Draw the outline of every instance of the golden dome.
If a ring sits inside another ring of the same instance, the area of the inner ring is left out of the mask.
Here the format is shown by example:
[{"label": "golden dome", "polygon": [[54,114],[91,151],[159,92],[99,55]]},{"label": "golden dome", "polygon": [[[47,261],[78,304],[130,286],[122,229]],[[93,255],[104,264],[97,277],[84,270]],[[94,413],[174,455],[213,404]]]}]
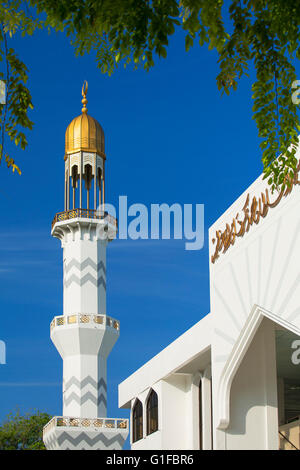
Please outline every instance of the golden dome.
[{"label": "golden dome", "polygon": [[65,135],[65,160],[69,154],[79,151],[96,152],[105,159],[105,147],[104,132],[97,120],[87,114],[87,110],[86,105],[87,101],[86,97],[87,89],[87,82],[85,82],[82,88],[82,93],[83,97],[82,102],[83,106],[81,115],[74,118],[68,126]]}]

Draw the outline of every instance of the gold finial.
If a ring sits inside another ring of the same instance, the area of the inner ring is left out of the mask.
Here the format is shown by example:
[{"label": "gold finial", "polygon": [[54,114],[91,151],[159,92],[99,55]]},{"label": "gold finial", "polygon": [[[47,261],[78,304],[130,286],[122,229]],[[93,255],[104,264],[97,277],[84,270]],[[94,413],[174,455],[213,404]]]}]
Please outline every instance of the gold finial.
[{"label": "gold finial", "polygon": [[87,106],[86,108],[87,101],[86,96],[88,89],[88,82],[85,80],[82,87],[82,97],[83,95],[82,104],[83,104],[82,113],[87,113]]}]

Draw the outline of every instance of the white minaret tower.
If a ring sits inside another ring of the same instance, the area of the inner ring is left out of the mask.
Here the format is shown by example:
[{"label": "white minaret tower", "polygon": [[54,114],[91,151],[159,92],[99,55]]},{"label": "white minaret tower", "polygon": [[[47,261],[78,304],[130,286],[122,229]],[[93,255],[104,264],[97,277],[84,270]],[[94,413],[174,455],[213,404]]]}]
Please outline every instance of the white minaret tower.
[{"label": "white minaret tower", "polygon": [[63,416],[53,418],[45,427],[43,433],[44,442],[48,450],[104,450],[121,449],[128,434],[128,420],[107,418],[107,389],[106,366],[107,358],[119,336],[120,328],[119,321],[106,315],[106,249],[108,242],[115,238],[117,230],[117,220],[100,209],[105,203],[105,160],[104,133],[102,128],[96,120],[87,114],[86,104],[87,82],[82,87],[82,114],[72,120],[66,131],[65,160],[65,211],[57,214],[52,223],[52,235],[60,240],[63,250],[64,307],[63,315],[55,317],[50,324],[51,338],[63,360]]}]

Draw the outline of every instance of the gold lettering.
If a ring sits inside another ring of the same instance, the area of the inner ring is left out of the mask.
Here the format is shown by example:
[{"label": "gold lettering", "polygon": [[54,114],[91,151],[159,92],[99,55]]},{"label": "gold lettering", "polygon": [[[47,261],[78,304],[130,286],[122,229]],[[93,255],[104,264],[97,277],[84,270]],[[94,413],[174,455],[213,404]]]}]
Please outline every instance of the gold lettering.
[{"label": "gold lettering", "polygon": [[258,204],[256,197],[254,197],[252,201],[250,212],[251,214],[251,222],[257,224],[259,223],[260,217],[260,212],[261,211],[257,210]]},{"label": "gold lettering", "polygon": [[[232,244],[233,246],[237,237],[243,237],[246,231],[248,232],[253,223],[258,224],[261,217],[264,218],[267,216],[269,209],[275,208],[280,202],[283,196],[285,197],[292,192],[293,187],[300,184],[298,173],[300,169],[300,163],[299,161],[297,168],[290,185],[286,189],[281,191],[273,202],[270,202],[268,190],[267,188],[263,194],[262,192],[258,202],[255,196],[253,197],[249,208],[250,197],[248,193],[245,203],[242,210],[244,216],[243,219],[239,220],[239,213],[237,213],[235,219],[234,217],[230,226],[227,222],[224,232],[220,230],[216,231],[216,238],[212,238],[212,243],[216,244],[215,251],[211,258],[212,264],[219,258],[221,250],[224,254]],[[239,224],[239,230],[235,227]]]},{"label": "gold lettering", "polygon": [[[268,206],[271,208],[273,208],[277,206],[281,200],[283,196],[284,191],[281,191],[278,196],[276,200],[272,203],[270,203],[269,198],[268,196]],[[267,194],[267,189],[266,192]]]},{"label": "gold lettering", "polygon": [[[261,198],[259,200],[259,210],[261,217],[265,218],[267,214],[269,209],[268,203],[267,202],[268,192],[266,189],[267,198],[262,192],[261,194]],[[261,208],[261,203],[263,206],[262,210]]]}]

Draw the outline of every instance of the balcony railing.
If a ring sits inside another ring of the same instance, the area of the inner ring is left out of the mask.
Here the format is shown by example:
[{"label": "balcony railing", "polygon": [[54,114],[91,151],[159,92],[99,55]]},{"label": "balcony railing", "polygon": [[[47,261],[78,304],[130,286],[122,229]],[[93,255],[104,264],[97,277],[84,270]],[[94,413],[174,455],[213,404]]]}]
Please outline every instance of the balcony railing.
[{"label": "balcony railing", "polygon": [[84,218],[102,220],[102,219],[114,226],[117,230],[117,219],[111,215],[106,212],[90,209],[82,209],[78,208],[62,212],[57,213],[54,218],[52,222],[52,229],[56,222],[59,222],[75,218]]},{"label": "balcony railing", "polygon": [[279,427],[279,448],[282,450],[300,450],[300,416],[297,416],[289,420],[289,422]]},{"label": "balcony railing", "polygon": [[104,327],[109,327],[114,329],[118,331],[120,330],[120,322],[113,318],[109,317],[105,315],[85,314],[74,314],[70,315],[55,316],[50,325],[51,332],[54,327],[60,327],[66,325],[77,324],[81,324],[85,325],[90,324],[102,325]]},{"label": "balcony railing", "polygon": [[72,427],[104,429],[112,429],[127,430],[129,427],[129,423],[128,419],[102,418],[88,418],[66,417],[54,417],[44,426],[43,431],[44,436],[48,432],[55,427]]}]

